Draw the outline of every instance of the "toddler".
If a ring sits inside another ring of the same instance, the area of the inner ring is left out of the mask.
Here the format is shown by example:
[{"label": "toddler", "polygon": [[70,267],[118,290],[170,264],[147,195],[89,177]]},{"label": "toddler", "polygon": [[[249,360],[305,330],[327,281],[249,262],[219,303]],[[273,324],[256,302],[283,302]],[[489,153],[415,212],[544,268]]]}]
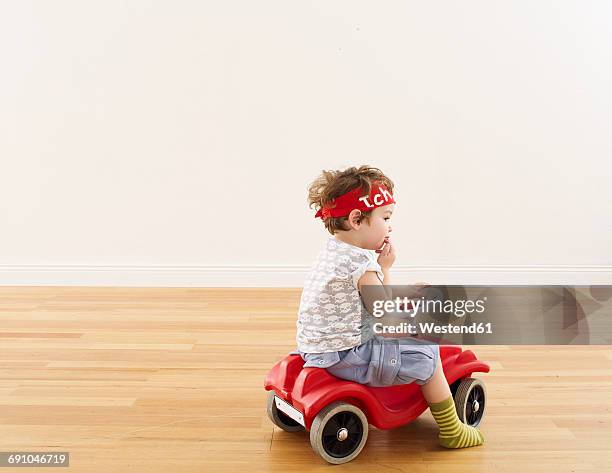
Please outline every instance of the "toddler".
[{"label": "toddler", "polygon": [[443,447],[452,448],[470,447],[483,444],[484,438],[479,429],[463,424],[458,418],[450,389],[442,370],[438,345],[426,343],[417,339],[386,339],[373,334],[370,325],[361,317],[366,309],[361,292],[362,286],[367,285],[386,292],[391,290],[389,271],[396,258],[395,248],[390,239],[391,228],[390,220],[394,211],[393,182],[378,169],[370,166],[361,166],[339,171],[324,171],[309,187],[309,205],[318,209],[315,217],[320,218],[331,235],[309,271],[301,297],[297,323],[297,345],[305,367],[326,368],[333,376],[372,386],[385,386],[417,382],[440,429],[439,442]]}]

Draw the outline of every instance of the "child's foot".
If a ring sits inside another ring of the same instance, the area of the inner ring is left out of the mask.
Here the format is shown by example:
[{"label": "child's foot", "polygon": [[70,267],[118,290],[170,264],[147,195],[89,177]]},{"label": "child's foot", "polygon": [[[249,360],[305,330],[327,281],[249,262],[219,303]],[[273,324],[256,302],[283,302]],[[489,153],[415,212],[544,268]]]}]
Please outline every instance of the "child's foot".
[{"label": "child's foot", "polygon": [[439,442],[441,446],[448,448],[462,448],[476,446],[483,444],[484,440],[483,434],[476,428],[460,423],[460,429],[458,433],[453,436],[444,436],[439,433]]},{"label": "child's foot", "polygon": [[479,430],[463,423],[458,418],[452,396],[447,399],[439,403],[431,403],[430,407],[432,414],[440,429],[439,438],[440,445],[447,448],[460,448],[476,446],[484,443],[484,436]]}]

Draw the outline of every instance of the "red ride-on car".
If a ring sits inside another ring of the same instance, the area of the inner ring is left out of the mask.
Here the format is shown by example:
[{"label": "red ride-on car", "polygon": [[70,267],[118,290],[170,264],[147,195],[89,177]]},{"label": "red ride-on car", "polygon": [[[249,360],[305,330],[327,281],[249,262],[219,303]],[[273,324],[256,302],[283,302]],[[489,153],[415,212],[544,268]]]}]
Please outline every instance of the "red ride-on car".
[{"label": "red ride-on car", "polygon": [[[269,392],[267,406],[268,416],[275,425],[288,432],[309,430],[311,447],[324,459],[333,464],[347,463],[358,455],[366,443],[369,423],[379,429],[391,429],[407,424],[421,415],[428,407],[419,386],[414,383],[384,387],[372,387],[338,378],[321,368],[303,368],[304,361],[299,354],[290,354],[274,365],[267,375],[264,386]],[[460,421],[475,427],[483,420],[486,404],[486,393],[484,383],[479,379],[470,377],[475,372],[489,372],[490,368],[486,363],[478,360],[471,350],[463,350],[458,346],[445,345],[440,347],[443,370],[451,389]]]}]

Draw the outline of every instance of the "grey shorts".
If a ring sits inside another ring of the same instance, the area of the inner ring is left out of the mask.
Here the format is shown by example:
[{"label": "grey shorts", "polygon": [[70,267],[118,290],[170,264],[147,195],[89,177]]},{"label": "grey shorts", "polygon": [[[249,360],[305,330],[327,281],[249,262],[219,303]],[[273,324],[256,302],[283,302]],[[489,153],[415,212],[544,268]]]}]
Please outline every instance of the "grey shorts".
[{"label": "grey shorts", "polygon": [[401,384],[408,384],[415,382],[420,385],[427,383],[433,375],[440,356],[439,345],[410,337],[399,339],[392,339],[375,336],[361,345],[343,351],[328,353],[299,353],[306,362],[304,366],[315,366],[327,369],[329,373],[339,378],[377,387]]}]

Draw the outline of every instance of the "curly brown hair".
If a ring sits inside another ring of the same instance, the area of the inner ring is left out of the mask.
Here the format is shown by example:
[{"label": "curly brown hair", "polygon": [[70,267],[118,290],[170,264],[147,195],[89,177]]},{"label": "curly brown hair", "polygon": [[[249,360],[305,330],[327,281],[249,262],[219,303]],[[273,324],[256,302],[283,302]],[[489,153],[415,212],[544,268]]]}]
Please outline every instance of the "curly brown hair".
[{"label": "curly brown hair", "polygon": [[[359,167],[350,167],[344,170],[325,170],[308,186],[308,199],[309,207],[314,207],[316,211],[328,205],[336,198],[356,188],[364,188],[364,195],[369,195],[371,188],[372,182],[381,182],[393,195],[393,183],[380,169],[367,165],[363,165]],[[324,220],[325,227],[332,235],[339,231],[344,231],[348,230],[346,223],[349,217],[346,216],[342,217],[331,217]],[[362,211],[361,215],[368,221],[372,211]]]}]

